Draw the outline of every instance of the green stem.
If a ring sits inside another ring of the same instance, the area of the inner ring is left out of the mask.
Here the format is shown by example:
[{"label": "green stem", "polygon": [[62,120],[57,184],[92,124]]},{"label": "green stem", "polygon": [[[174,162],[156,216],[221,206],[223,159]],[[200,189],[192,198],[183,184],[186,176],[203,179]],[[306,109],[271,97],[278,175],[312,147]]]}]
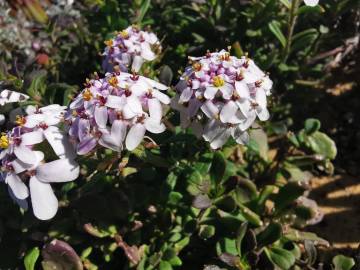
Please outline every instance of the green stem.
[{"label": "green stem", "polygon": [[284,64],[289,56],[291,45],[294,29],[296,23],[297,17],[297,13],[299,5],[299,0],[292,0],[291,5],[290,13],[288,21],[288,27],[286,43],[284,50],[283,59]]}]

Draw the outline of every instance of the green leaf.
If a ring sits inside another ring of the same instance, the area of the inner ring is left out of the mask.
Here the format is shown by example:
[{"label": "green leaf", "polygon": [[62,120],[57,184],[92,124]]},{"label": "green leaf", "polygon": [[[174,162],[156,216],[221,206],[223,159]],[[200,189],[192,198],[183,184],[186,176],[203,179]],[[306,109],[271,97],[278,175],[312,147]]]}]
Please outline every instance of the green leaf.
[{"label": "green leaf", "polygon": [[332,261],[334,265],[334,270],[348,270],[352,269],[352,268],[355,264],[355,262],[353,258],[344,256],[345,255],[338,255],[334,257]]},{"label": "green leaf", "polygon": [[295,201],[295,200],[303,194],[305,190],[305,188],[298,183],[300,182],[290,182],[284,186],[280,188],[280,189],[278,193],[274,198],[275,208],[276,215],[278,213]]},{"label": "green leaf", "polygon": [[159,270],[171,270],[173,269],[170,263],[166,261],[161,261],[159,265]]},{"label": "green leaf", "polygon": [[291,50],[293,51],[297,51],[306,48],[310,48],[314,41],[317,39],[318,35],[318,30],[314,28],[311,28],[298,33],[293,36],[292,44],[291,45]]},{"label": "green leaf", "polygon": [[227,253],[233,255],[237,255],[238,253],[236,246],[236,242],[234,239],[226,238],[222,238],[217,242],[216,246],[216,250],[218,255],[219,256],[224,253]]},{"label": "green leaf", "polygon": [[149,0],[144,0],[141,5],[140,12],[139,10],[139,15],[136,20],[137,23],[141,25],[145,15],[147,12],[150,6],[151,1]]},{"label": "green leaf", "polygon": [[273,20],[268,25],[268,26],[270,30],[275,36],[279,41],[282,46],[285,47],[286,45],[286,39],[282,32],[280,28],[280,22]]},{"label": "green leaf", "polygon": [[319,130],[321,126],[321,124],[319,120],[314,118],[310,118],[305,121],[305,132],[309,135]]},{"label": "green leaf", "polygon": [[26,270],[34,270],[35,268],[34,269],[37,260],[40,254],[39,248],[38,247],[34,247],[26,253],[24,260],[24,265]]},{"label": "green leaf", "polygon": [[222,153],[220,152],[215,152],[215,153],[213,157],[212,164],[210,170],[210,176],[213,183],[219,184],[222,180],[225,172],[226,166],[226,161]]},{"label": "green leaf", "polygon": [[241,248],[243,239],[244,239],[245,234],[247,230],[248,224],[248,222],[243,222],[239,228],[237,232],[236,239],[236,246],[238,253],[238,254],[241,258],[242,253]]},{"label": "green leaf", "polygon": [[305,5],[301,6],[297,11],[297,15],[299,15],[307,13],[324,13],[325,11],[325,10],[321,5],[317,5],[313,7]]},{"label": "green leaf", "polygon": [[307,137],[307,143],[312,150],[317,153],[320,154],[325,157],[330,159],[334,159],[336,157],[337,153],[337,149],[334,141],[324,133],[318,131]]},{"label": "green leaf", "polygon": [[285,235],[283,236],[286,238],[292,241],[297,241],[295,242],[303,241],[301,242],[308,240],[313,241],[315,245],[320,245],[329,246],[329,242],[324,239],[319,237],[314,233],[310,232],[306,232],[300,231],[293,229],[289,229]]},{"label": "green leaf", "polygon": [[199,233],[199,237],[205,240],[210,238],[214,236],[216,231],[215,226],[209,225],[200,225]]},{"label": "green leaf", "polygon": [[259,246],[266,246],[271,244],[278,240],[279,240],[282,235],[282,226],[278,223],[270,223],[265,229],[256,236],[257,242]]},{"label": "green leaf", "polygon": [[265,247],[265,252],[268,257],[270,260],[272,262],[279,267],[284,270],[290,269],[294,264],[295,262],[295,256],[289,251],[281,248],[275,247],[269,249]]}]

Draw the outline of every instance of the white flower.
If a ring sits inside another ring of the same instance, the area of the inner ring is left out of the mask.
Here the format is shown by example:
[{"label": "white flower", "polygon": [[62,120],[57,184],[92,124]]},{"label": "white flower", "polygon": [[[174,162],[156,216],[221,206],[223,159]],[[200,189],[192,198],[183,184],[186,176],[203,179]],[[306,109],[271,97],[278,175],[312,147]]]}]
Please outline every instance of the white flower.
[{"label": "white flower", "polygon": [[314,7],[314,6],[318,5],[319,1],[320,0],[304,0],[304,3],[308,6]]},{"label": "white flower", "polygon": [[109,72],[114,71],[114,66],[118,65],[122,71],[127,71],[130,64],[133,71],[138,72],[144,62],[154,60],[161,49],[160,42],[154,33],[139,30],[136,26],[131,26],[126,29],[118,33],[116,37],[105,42],[107,46],[103,54],[105,58],[103,62],[103,69]]},{"label": "white flower", "polygon": [[[46,163],[42,163],[44,156],[43,152],[35,151],[35,158],[32,163],[25,163],[19,159],[16,159],[12,161],[7,161],[6,167],[13,169],[3,173],[3,177],[5,182],[9,187],[13,196],[20,201],[27,199],[30,194],[30,196],[34,215],[39,219],[44,220],[51,219],[56,214],[58,207],[58,201],[54,194],[50,184],[52,182],[66,182],[75,180],[79,174],[79,166],[75,161],[67,159],[60,159]],[[21,174],[26,175],[27,179],[29,176],[29,189],[27,186],[19,175]]]},{"label": "white flower", "polygon": [[0,96],[0,106],[2,106],[8,103],[21,102],[26,100],[30,97],[26,95],[21,93],[5,89],[6,90],[1,91]]},{"label": "white flower", "polygon": [[192,127],[196,136],[202,135],[206,141],[210,141],[210,146],[215,149],[221,147],[231,135],[237,143],[245,143],[248,137],[245,131],[253,124],[257,117],[262,121],[266,121],[269,117],[269,113],[267,109],[267,96],[271,94],[272,82],[268,76],[252,60],[247,57],[236,58],[224,50],[216,53],[208,53],[202,57],[190,57],[192,66],[186,68],[178,83],[175,87],[178,93],[172,101],[171,106],[180,112],[180,119],[182,128]]},{"label": "white flower", "polygon": [[153,133],[161,133],[166,129],[162,122],[164,105],[170,104],[170,98],[161,91],[167,90],[167,86],[142,76],[121,72],[119,73],[107,73],[105,78],[89,81],[86,88],[82,92],[70,105],[70,110],[67,114],[66,121],[70,124],[69,133],[77,143],[77,153],[81,155],[86,154],[93,150],[99,144],[118,152],[122,152],[124,140],[126,148],[130,151],[134,149],[141,143],[146,131]]}]

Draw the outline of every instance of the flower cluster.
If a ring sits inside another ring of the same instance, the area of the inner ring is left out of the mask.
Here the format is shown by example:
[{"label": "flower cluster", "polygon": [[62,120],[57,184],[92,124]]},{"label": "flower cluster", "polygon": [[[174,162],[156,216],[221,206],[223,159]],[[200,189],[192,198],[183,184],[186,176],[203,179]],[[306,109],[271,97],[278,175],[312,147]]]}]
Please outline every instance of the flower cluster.
[{"label": "flower cluster", "polygon": [[70,109],[66,115],[65,119],[69,124],[69,134],[75,140],[77,147],[77,152],[80,156],[91,152],[98,144],[113,150],[119,152],[123,149],[123,141],[128,150],[133,150],[139,145],[145,134],[146,130],[152,133],[160,133],[165,130],[165,126],[162,122],[163,110],[163,104],[170,104],[170,98],[160,90],[167,90],[167,86],[142,76],[121,72],[116,73],[107,73],[105,78],[99,78],[87,81],[86,87],[74,100],[70,105]]},{"label": "flower cluster", "polygon": [[192,65],[187,67],[176,87],[177,93],[176,97],[172,100],[172,106],[180,112],[181,124],[183,128],[189,127],[193,128],[194,132],[198,137],[202,136],[206,141],[210,142],[210,146],[214,149],[221,148],[231,135],[237,143],[246,143],[248,139],[248,135],[246,131],[253,123],[257,117],[263,121],[269,119],[269,113],[267,109],[267,95],[270,95],[270,90],[272,87],[272,82],[266,74],[257,67],[254,61],[245,56],[238,58],[230,55],[228,51],[222,50],[223,51],[212,53],[208,52],[204,57],[189,57]]},{"label": "flower cluster", "polygon": [[[23,208],[28,208],[27,199],[30,195],[33,212],[36,217],[43,220],[50,219],[56,214],[58,207],[58,201],[51,187],[50,183],[55,182],[65,182],[75,180],[79,174],[79,166],[74,160],[76,155],[72,145],[68,139],[66,134],[62,132],[58,126],[62,120],[65,108],[59,105],[55,104],[43,108],[27,107],[28,116],[19,116],[16,121],[18,125],[10,131],[1,135],[0,140],[0,158],[2,167],[1,176],[2,180],[8,185],[10,194],[17,203]],[[47,144],[52,147],[43,147]],[[41,149],[46,149],[43,151],[38,151]]]},{"label": "flower cluster", "polygon": [[114,66],[119,66],[122,71],[128,71],[128,67],[132,63],[131,70],[138,72],[145,61],[153,61],[161,49],[160,43],[157,37],[154,33],[139,30],[136,26],[131,26],[116,34],[115,38],[105,41],[107,46],[103,54],[105,58],[103,62],[103,68],[106,72],[110,72],[114,71]]}]

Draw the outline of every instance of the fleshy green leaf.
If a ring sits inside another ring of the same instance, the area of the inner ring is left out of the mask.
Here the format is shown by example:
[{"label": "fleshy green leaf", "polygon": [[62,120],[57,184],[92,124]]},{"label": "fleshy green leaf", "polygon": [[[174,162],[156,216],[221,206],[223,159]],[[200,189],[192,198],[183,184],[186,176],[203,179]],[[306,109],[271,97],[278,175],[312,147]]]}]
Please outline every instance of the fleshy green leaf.
[{"label": "fleshy green leaf", "polygon": [[24,260],[25,269],[28,270],[34,270],[35,268],[34,269],[37,260],[40,254],[39,248],[38,247],[34,247],[26,253]]},{"label": "fleshy green leaf", "polygon": [[280,23],[278,21],[274,20],[268,24],[268,26],[270,30],[275,36],[279,41],[282,46],[285,47],[286,45],[286,39],[280,28]]}]

